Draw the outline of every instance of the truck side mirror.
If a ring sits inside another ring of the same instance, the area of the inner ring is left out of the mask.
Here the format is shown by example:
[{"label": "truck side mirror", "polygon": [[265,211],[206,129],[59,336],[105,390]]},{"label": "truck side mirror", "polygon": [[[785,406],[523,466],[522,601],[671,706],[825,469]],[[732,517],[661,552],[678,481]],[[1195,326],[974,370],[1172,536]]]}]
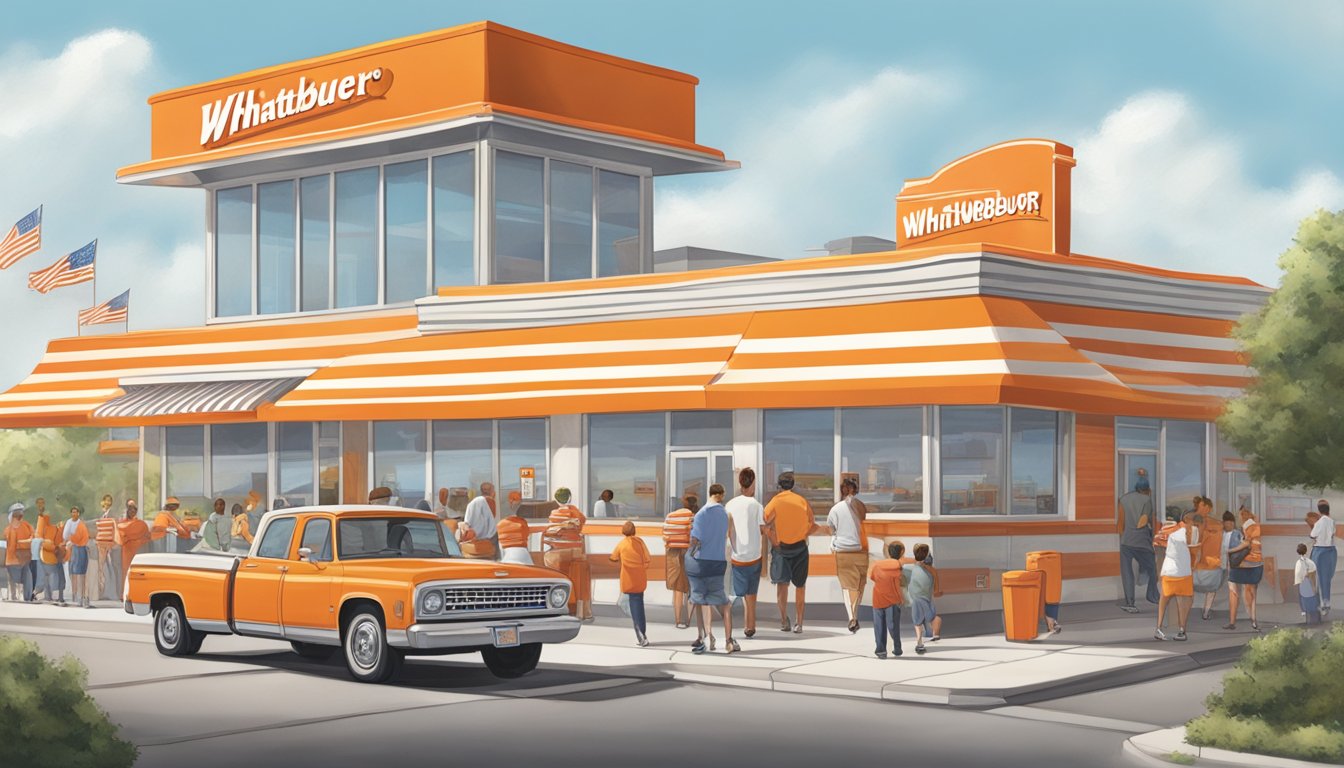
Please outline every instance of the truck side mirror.
[{"label": "truck side mirror", "polygon": [[312,562],[312,549],[308,547],[301,547],[298,551],[299,560]]}]

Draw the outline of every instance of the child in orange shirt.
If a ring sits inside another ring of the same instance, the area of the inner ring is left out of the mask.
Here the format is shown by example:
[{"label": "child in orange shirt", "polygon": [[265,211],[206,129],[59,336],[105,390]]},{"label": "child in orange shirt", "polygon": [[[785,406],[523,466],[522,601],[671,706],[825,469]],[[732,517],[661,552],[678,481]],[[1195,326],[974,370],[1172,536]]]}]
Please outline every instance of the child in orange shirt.
[{"label": "child in orange shirt", "polygon": [[647,569],[651,561],[647,547],[640,538],[635,535],[636,528],[633,522],[627,521],[622,528],[623,538],[613,549],[609,560],[620,563],[620,590],[628,598],[631,617],[639,647],[647,647],[649,642],[646,636],[647,629],[644,602],[644,594],[647,588]]},{"label": "child in orange shirt", "polygon": [[905,549],[903,543],[897,541],[887,544],[888,559],[879,561],[871,567],[869,577],[874,584],[873,597],[873,624],[876,643],[875,656],[880,659],[887,659],[886,640],[889,634],[893,643],[893,655],[898,657],[903,654],[899,630],[901,606],[904,601],[902,588],[903,568],[901,561]]}]

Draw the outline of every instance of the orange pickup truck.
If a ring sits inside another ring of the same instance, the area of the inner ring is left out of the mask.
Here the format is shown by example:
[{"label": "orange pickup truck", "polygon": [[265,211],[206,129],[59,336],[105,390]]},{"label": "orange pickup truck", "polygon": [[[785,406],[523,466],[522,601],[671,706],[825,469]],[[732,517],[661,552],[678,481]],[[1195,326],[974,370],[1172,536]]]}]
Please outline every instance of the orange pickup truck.
[{"label": "orange pickup truck", "polygon": [[154,635],[159,652],[173,657],[195,654],[208,634],[230,634],[287,640],[305,658],[326,659],[341,649],[350,674],[360,682],[384,682],[396,674],[405,656],[480,652],[491,673],[504,678],[520,677],[536,668],[543,643],[568,641],[577,635],[580,621],[566,614],[571,583],[554,569],[461,558],[456,543],[432,513],[384,506],[333,506],[288,509],[266,513],[247,555],[202,551],[184,554],[139,554],[133,559],[124,585],[125,611],[154,617]]}]

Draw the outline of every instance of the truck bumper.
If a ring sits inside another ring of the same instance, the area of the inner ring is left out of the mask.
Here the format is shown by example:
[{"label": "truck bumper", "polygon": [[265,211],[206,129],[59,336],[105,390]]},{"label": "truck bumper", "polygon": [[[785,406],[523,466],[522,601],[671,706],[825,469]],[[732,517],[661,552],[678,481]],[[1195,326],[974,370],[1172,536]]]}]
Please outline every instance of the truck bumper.
[{"label": "truck bumper", "polygon": [[582,622],[571,616],[546,617],[445,623],[417,623],[404,630],[387,630],[388,643],[393,647],[414,650],[419,649],[428,650],[458,648],[489,647],[494,646],[494,629],[501,627],[517,627],[519,644],[565,642],[577,636]]}]

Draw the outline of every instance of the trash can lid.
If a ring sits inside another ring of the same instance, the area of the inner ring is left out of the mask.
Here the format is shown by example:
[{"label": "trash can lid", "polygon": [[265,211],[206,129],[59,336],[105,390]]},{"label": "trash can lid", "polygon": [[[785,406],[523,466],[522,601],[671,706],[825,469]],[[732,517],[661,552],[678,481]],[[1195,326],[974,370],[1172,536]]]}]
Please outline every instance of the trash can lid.
[{"label": "trash can lid", "polygon": [[1001,580],[1004,585],[1031,585],[1039,583],[1043,578],[1043,572],[1039,571],[1033,571],[1016,570],[1005,572],[1002,576]]},{"label": "trash can lid", "polygon": [[1061,556],[1060,552],[1051,550],[1043,550],[1039,551],[1028,552],[1026,556],[1029,558],[1034,557],[1059,557]]}]

